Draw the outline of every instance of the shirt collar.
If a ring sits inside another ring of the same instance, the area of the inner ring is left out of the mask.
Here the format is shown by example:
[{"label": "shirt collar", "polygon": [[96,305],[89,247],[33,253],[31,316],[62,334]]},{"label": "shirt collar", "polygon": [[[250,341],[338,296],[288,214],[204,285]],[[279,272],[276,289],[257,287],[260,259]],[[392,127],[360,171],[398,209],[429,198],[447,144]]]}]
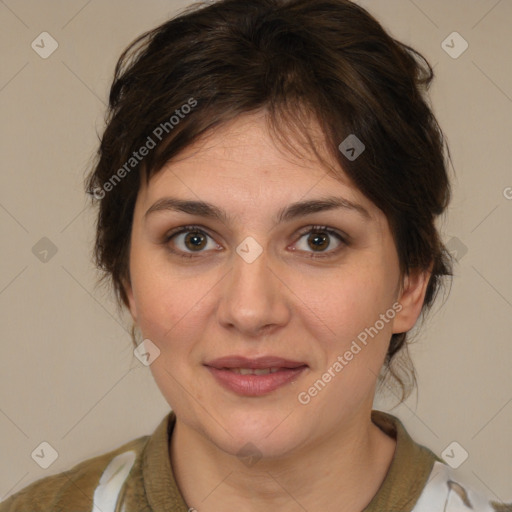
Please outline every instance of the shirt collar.
[{"label": "shirt collar", "polygon": [[[382,411],[372,410],[371,420],[386,434],[396,439],[397,443],[394,456],[385,478],[378,491],[363,512],[382,512],[382,510],[392,510],[396,512],[410,512],[414,506],[427,482],[435,460],[441,461],[431,451],[413,441],[398,418]],[[185,512],[189,510],[178,488],[171,466],[169,456],[169,443],[176,420],[175,414],[172,410],[161,422],[149,439],[143,454],[143,479],[148,502],[153,510],[170,510],[178,512]]]}]

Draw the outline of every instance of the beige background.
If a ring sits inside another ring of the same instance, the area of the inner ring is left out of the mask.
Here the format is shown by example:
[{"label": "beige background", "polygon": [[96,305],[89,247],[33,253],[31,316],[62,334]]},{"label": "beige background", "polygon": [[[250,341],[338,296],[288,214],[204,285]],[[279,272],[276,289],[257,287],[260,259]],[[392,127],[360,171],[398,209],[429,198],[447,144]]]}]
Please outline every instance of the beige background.
[{"label": "beige background", "polygon": [[[118,54],[135,36],[163,21],[189,2],[172,0],[67,0],[6,0],[0,3],[2,63],[0,77],[1,134],[0,215],[1,236],[0,303],[2,334],[0,369],[0,500],[39,478],[68,469],[78,462],[110,450],[135,437],[151,433],[168,409],[149,372],[133,355],[127,323],[120,318],[107,292],[95,286],[96,275],[89,256],[93,237],[93,213],[87,205],[82,182],[97,145],[96,131],[101,132],[108,87]],[[470,454],[459,470],[469,482],[499,500],[512,500],[512,393],[511,370],[512,291],[511,252],[512,193],[512,67],[512,0],[367,0],[362,2],[395,36],[423,52],[435,67],[437,80],[432,91],[433,105],[450,143],[456,175],[454,200],[442,227],[446,241],[460,255],[452,290],[443,308],[437,307],[412,347],[419,378],[419,393],[391,412],[399,416],[415,438],[439,454],[455,440]],[[51,56],[43,60],[30,46],[42,31],[48,31],[60,46]],[[47,469],[40,468],[30,456],[43,440],[55,448],[59,458]],[[455,30],[470,44],[467,50],[455,60],[444,51],[440,43]],[[43,236],[51,240],[58,252],[43,263],[31,250]]]}]

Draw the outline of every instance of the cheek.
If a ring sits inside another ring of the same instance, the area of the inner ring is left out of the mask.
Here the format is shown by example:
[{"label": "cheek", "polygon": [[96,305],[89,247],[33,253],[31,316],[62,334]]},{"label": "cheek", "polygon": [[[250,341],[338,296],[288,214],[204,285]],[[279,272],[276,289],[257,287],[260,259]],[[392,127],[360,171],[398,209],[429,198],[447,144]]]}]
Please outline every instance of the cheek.
[{"label": "cheek", "polygon": [[204,311],[205,301],[201,299],[204,292],[194,280],[185,280],[157,273],[153,275],[148,271],[140,273],[134,284],[134,294],[138,310],[138,326],[144,339],[148,339],[157,346],[160,353],[149,367],[157,386],[173,409],[179,407],[182,400],[184,400],[183,387],[186,383],[187,391],[200,400],[203,390],[195,385],[192,372],[193,368],[188,363],[198,358],[194,357],[195,342],[201,338],[205,326]]},{"label": "cheek", "polygon": [[187,414],[194,414],[188,401],[190,396],[201,403],[207,403],[208,399],[205,395],[205,389],[195,377],[196,365],[199,358],[200,341],[209,329],[207,325],[211,316],[215,286],[219,280],[205,272],[193,277],[189,275],[185,276],[175,270],[171,272],[171,265],[164,266],[135,258],[133,267],[134,273],[133,284],[134,296],[138,314],[137,323],[144,339],[150,339],[158,348],[160,353],[150,366],[154,381],[173,410],[188,411]]},{"label": "cheek", "polygon": [[[316,367],[309,383],[314,388],[319,380],[326,384],[325,390],[317,394],[322,397],[316,402],[318,407],[328,402],[338,404],[341,408],[331,414],[343,414],[344,408],[355,407],[364,400],[369,400],[373,396],[375,383],[384,361],[392,331],[392,319],[394,315],[392,289],[382,273],[379,277],[374,272],[366,274],[360,272],[353,275],[346,273],[339,273],[339,280],[333,275],[329,281],[329,293],[322,296],[318,291],[306,301],[303,311],[311,310],[314,314],[310,314],[310,328],[313,324],[319,327],[310,329],[311,337],[317,340],[316,345],[323,353],[320,365]],[[385,315],[385,321],[381,320],[381,315]],[[315,317],[321,318],[321,322],[316,321]]]},{"label": "cheek", "polygon": [[[372,395],[375,382],[384,361],[392,331],[392,318],[395,312],[392,308],[394,301],[393,275],[383,267],[357,265],[349,269],[345,268],[331,274],[329,279],[321,280],[324,286],[308,287],[315,292],[305,295],[305,289],[300,290],[301,296],[307,297],[303,311],[311,310],[314,314],[309,313],[311,320],[318,328],[309,330],[324,355],[311,381],[312,384],[319,378],[324,382],[332,382],[318,404],[325,400],[332,400],[337,403],[347,406],[351,403],[356,404]],[[387,314],[386,321],[381,320],[381,315]],[[315,317],[320,318],[321,322],[315,321]]]},{"label": "cheek", "polygon": [[143,254],[134,254],[131,266],[132,278],[132,288],[137,311],[137,322],[143,336],[150,339],[159,346],[160,350],[167,350],[170,345],[185,346],[188,340],[196,336],[204,327],[204,321],[200,319],[206,315],[206,310],[209,306],[208,300],[216,284],[219,280],[217,276],[212,274],[198,271],[193,275],[189,272],[181,271],[167,262],[164,257],[150,257]]},{"label": "cheek", "polygon": [[[367,328],[374,325],[381,315],[392,307],[394,296],[393,280],[388,277],[385,271],[379,271],[375,266],[366,268],[362,265],[357,268],[341,268],[323,276],[319,274],[313,278],[303,278],[295,284],[296,295],[302,300],[304,312],[309,309],[312,323],[316,319],[317,328],[326,334],[322,337],[327,341],[331,341],[337,346],[346,344]],[[391,332],[391,325],[386,323],[384,330]]]}]

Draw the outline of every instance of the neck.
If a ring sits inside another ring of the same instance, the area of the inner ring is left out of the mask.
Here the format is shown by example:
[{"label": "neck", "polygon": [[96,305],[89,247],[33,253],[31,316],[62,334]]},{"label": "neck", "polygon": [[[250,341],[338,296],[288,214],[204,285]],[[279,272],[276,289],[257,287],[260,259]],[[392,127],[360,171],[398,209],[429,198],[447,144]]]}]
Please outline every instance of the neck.
[{"label": "neck", "polygon": [[177,484],[188,506],[202,512],[239,509],[251,512],[260,512],[278,509],[282,512],[303,510],[314,511],[336,510],[342,512],[361,512],[377,492],[384,479],[393,458],[396,442],[373,424],[368,413],[364,422],[360,420],[286,456],[275,458],[263,458],[252,464],[243,465],[236,455],[229,454],[219,449],[209,440],[177,419],[170,444],[170,458]]}]

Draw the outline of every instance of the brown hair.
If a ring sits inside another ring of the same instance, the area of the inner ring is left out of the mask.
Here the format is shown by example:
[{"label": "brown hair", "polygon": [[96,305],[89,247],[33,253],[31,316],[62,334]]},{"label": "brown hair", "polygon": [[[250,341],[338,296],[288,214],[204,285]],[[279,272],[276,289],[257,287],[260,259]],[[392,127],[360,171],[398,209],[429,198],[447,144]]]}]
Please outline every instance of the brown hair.
[{"label": "brown hair", "polygon": [[[129,244],[134,206],[141,180],[155,175],[172,157],[212,129],[245,113],[266,110],[269,124],[280,138],[286,139],[288,131],[307,138],[312,149],[319,155],[307,129],[313,119],[321,128],[328,149],[352,181],[387,216],[397,248],[402,276],[414,269],[432,269],[423,309],[430,308],[444,275],[451,275],[451,263],[435,226],[435,220],[447,207],[450,195],[446,164],[450,157],[441,131],[424,95],[434,76],[429,63],[416,51],[391,37],[366,10],[347,0],[221,0],[214,3],[193,6],[179,16],[140,36],[125,50],[118,61],[110,94],[106,128],[101,140],[96,166],[88,178],[88,191],[100,199],[95,250],[96,264],[110,277],[120,304],[128,302],[123,283],[129,282]],[[405,364],[402,377],[390,364],[398,353],[407,354],[406,333],[392,335],[384,367],[401,386],[403,400],[410,392],[405,380],[415,382],[413,364]],[[352,133],[366,146],[358,158],[351,160],[338,147]]]}]

